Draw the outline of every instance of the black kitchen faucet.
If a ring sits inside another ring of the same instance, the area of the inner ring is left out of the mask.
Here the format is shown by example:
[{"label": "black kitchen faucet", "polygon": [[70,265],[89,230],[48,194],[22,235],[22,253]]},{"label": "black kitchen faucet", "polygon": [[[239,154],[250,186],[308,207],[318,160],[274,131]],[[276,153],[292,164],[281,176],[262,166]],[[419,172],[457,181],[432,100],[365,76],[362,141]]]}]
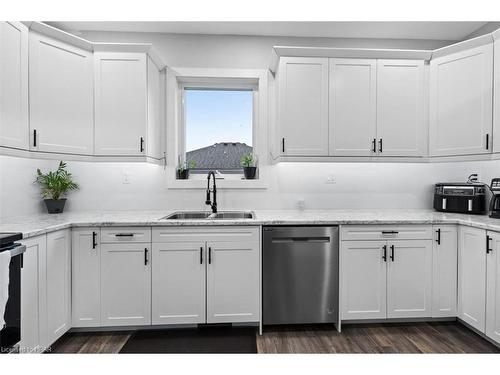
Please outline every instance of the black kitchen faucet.
[{"label": "black kitchen faucet", "polygon": [[[216,196],[217,196],[215,171],[210,171],[207,176],[207,182],[206,199],[205,204],[210,205],[213,213],[217,213],[217,201]],[[213,186],[212,190],[210,190],[210,181],[211,175],[213,178]],[[210,195],[211,191],[213,192],[213,201],[211,200]]]}]

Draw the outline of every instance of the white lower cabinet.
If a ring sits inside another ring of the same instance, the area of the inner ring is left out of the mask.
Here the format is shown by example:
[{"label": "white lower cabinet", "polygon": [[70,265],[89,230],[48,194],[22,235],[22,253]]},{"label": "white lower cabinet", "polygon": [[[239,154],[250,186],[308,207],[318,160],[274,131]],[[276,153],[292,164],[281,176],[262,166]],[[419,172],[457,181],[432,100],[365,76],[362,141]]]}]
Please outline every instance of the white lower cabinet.
[{"label": "white lower cabinet", "polygon": [[458,231],[457,226],[452,225],[434,226],[435,238],[433,244],[433,267],[432,308],[432,317],[456,317],[457,313],[457,247]]},{"label": "white lower cabinet", "polygon": [[151,324],[151,282],[150,243],[107,243],[101,245],[101,326],[118,326],[147,325]]},{"label": "white lower cabinet", "polygon": [[205,315],[206,309],[205,242],[200,242],[163,243],[153,244],[152,271],[152,324],[191,324],[204,323],[206,319]]},{"label": "white lower cabinet", "polygon": [[342,245],[341,264],[341,308],[343,320],[352,319],[374,319],[386,317],[386,282],[387,278],[386,267],[386,263],[384,260],[384,251],[385,241],[343,241]]},{"label": "white lower cabinet", "polygon": [[100,278],[100,258],[101,254],[100,245],[100,228],[74,228],[72,235],[72,321],[73,327],[95,327],[100,326],[100,289],[101,285]]},{"label": "white lower cabinet", "polygon": [[42,322],[41,315],[41,311],[45,305],[40,293],[45,289],[43,288],[46,272],[45,266],[46,262],[46,235],[28,239],[22,242],[26,247],[26,251],[23,256],[23,266],[21,272],[21,332],[20,353],[33,353],[42,351],[45,344],[42,340],[40,331]]},{"label": "white lower cabinet", "polygon": [[260,297],[259,288],[260,283],[259,260],[259,242],[253,242],[241,241],[235,242],[207,241],[208,256],[207,275],[207,323],[226,323],[259,321],[259,301]]},{"label": "white lower cabinet", "polygon": [[500,233],[492,232],[488,232],[487,256],[487,271],[486,316],[486,335],[500,344]]},{"label": "white lower cabinet", "polygon": [[[432,243],[430,239],[380,240],[376,239],[378,235],[376,229],[383,233],[389,233],[394,237],[399,235],[399,231],[388,231],[381,227],[375,227],[372,234],[374,239],[360,240],[344,240],[341,244],[341,320],[400,318],[431,317],[432,311]],[[349,227],[345,227],[341,230],[344,235],[349,233]]]},{"label": "white lower cabinet", "polygon": [[154,228],[153,235],[152,319],[153,324],[186,323],[219,323],[260,322],[260,254],[259,227],[205,228],[187,228]]},{"label": "white lower cabinet", "polygon": [[459,226],[459,240],[458,249],[459,253],[458,266],[458,280],[459,284],[458,303],[458,317],[469,325],[482,332],[485,332],[486,280],[486,253],[485,248],[486,234],[486,230],[463,226]]},{"label": "white lower cabinet", "polygon": [[47,346],[53,343],[71,328],[71,230],[62,230],[47,234],[46,287],[46,296],[47,312],[46,316],[47,328]]},{"label": "white lower cabinet", "polygon": [[387,278],[387,318],[393,318],[426,317],[431,316],[432,308],[432,243],[428,240],[402,240],[388,243]]}]

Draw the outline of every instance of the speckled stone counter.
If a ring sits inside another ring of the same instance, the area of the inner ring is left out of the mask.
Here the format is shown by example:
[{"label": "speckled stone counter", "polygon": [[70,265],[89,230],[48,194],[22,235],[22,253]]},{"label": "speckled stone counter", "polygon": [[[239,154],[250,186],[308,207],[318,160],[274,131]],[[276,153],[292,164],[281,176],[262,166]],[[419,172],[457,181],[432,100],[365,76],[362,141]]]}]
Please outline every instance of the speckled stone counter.
[{"label": "speckled stone counter", "polygon": [[221,220],[202,219],[196,220],[161,220],[173,211],[136,211],[94,212],[90,211],[82,212],[71,212],[53,215],[45,214],[9,218],[0,222],[0,232],[14,231],[23,233],[24,238],[32,237],[54,231],[73,227],[130,226],[208,226],[243,225],[313,225],[372,224],[460,224],[500,232],[500,219],[492,219],[484,215],[470,215],[441,213],[430,210],[307,210],[303,211],[283,210],[255,210],[255,219]]}]

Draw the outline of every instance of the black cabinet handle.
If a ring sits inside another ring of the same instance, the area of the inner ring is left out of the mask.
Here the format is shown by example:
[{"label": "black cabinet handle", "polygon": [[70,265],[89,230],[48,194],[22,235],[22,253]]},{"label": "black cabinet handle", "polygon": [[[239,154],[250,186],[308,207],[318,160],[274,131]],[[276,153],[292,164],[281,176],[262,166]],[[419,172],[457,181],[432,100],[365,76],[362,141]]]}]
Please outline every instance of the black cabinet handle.
[{"label": "black cabinet handle", "polygon": [[145,266],[148,265],[148,250],[146,247],[144,250],[144,264]]},{"label": "black cabinet handle", "polygon": [[37,147],[37,131],[38,130],[34,129],[33,134],[33,146],[36,147]]},{"label": "black cabinet handle", "polygon": [[134,234],[132,233],[119,233],[115,234],[115,237],[134,237]]},{"label": "black cabinet handle", "polygon": [[143,152],[144,150],[144,139],[142,136],[140,139],[140,152]]},{"label": "black cabinet handle", "polygon": [[385,261],[383,262],[387,262],[387,245],[384,245],[383,248],[383,254],[382,259]]},{"label": "black cabinet handle", "polygon": [[384,235],[391,234],[397,234],[400,232],[396,231],[382,231],[383,236]]},{"label": "black cabinet handle", "polygon": [[200,264],[203,264],[203,247],[200,247]]},{"label": "black cabinet handle", "polygon": [[92,249],[96,249],[97,243],[96,241],[97,233],[93,231],[92,234]]},{"label": "black cabinet handle", "polygon": [[490,149],[489,148],[489,134],[486,134],[486,150]]},{"label": "black cabinet handle", "polygon": [[441,243],[441,230],[440,228],[436,230],[437,235],[437,239],[436,241],[439,246]]},{"label": "black cabinet handle", "polygon": [[24,253],[21,253],[20,256],[20,267],[21,269],[24,268]]},{"label": "black cabinet handle", "polygon": [[490,247],[490,240],[492,239],[491,237],[487,235],[486,238],[486,253],[488,254],[493,251],[492,250]]},{"label": "black cabinet handle", "polygon": [[208,257],[208,261],[210,265],[212,261],[212,251],[210,246],[209,248]]},{"label": "black cabinet handle", "polygon": [[383,151],[383,142],[382,137],[379,141],[379,152],[382,153]]},{"label": "black cabinet handle", "polygon": [[285,138],[282,138],[282,153],[285,153]]},{"label": "black cabinet handle", "polygon": [[372,144],[372,152],[375,153],[376,153],[376,139],[373,139]]},{"label": "black cabinet handle", "polygon": [[394,257],[394,252],[395,246],[393,245],[391,245],[391,254],[390,259],[391,257],[392,262],[394,262],[395,256]]}]

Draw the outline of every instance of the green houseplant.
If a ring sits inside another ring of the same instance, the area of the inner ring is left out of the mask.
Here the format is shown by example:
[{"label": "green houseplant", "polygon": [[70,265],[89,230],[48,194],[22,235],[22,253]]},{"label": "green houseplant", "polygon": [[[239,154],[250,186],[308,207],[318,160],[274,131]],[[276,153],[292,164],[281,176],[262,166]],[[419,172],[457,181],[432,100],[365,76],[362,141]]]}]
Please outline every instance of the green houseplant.
[{"label": "green houseplant", "polygon": [[193,160],[189,161],[179,165],[177,168],[177,179],[188,179],[189,177],[189,171],[190,169],[194,169],[196,166],[196,162]]},{"label": "green houseplant", "polygon": [[35,182],[41,186],[42,194],[49,213],[62,213],[63,211],[66,200],[64,197],[68,191],[75,190],[79,188],[78,184],[74,182],[71,174],[66,169],[66,164],[61,160],[56,171],[51,171],[47,173],[42,173],[40,169],[37,169],[37,176]]},{"label": "green houseplant", "polygon": [[250,152],[241,158],[241,165],[243,166],[243,170],[245,178],[246,179],[255,179],[257,167],[255,165],[255,161],[253,156]]}]

